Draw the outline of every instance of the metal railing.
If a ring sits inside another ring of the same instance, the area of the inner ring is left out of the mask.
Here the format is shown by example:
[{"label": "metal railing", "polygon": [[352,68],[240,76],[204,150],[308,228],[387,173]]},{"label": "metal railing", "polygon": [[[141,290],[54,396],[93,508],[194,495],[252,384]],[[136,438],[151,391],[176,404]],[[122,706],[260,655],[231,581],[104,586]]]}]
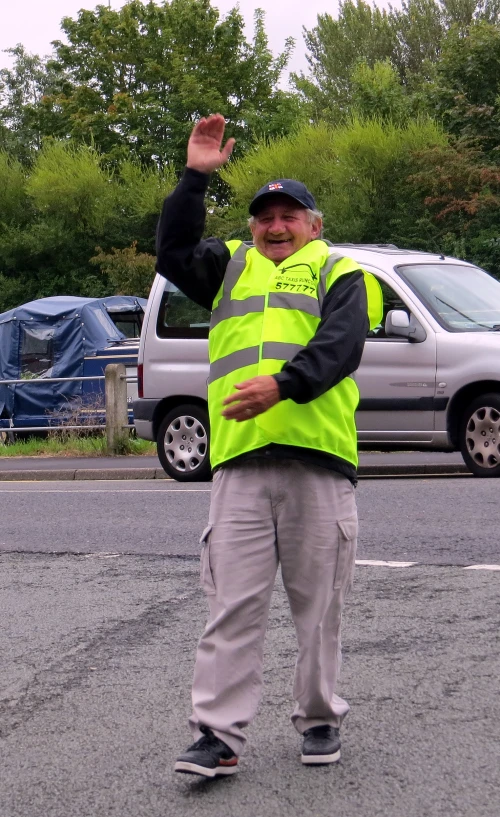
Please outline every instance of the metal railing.
[{"label": "metal railing", "polygon": [[97,375],[95,376],[68,377],[64,378],[47,378],[39,377],[9,380],[0,380],[0,385],[11,385],[16,384],[20,385],[25,384],[33,384],[61,382],[105,380],[105,375]]},{"label": "metal railing", "polygon": [[68,425],[63,422],[58,422],[58,418],[47,415],[47,425],[37,426],[14,426],[11,419],[9,426],[0,426],[0,432],[39,432],[85,430],[106,430],[107,440],[109,453],[114,453],[125,429],[130,429],[131,425],[128,420],[127,383],[137,382],[137,376],[127,374],[125,364],[118,363],[106,365],[104,375],[73,377],[16,379],[0,380],[0,385],[27,385],[66,382],[97,381],[105,381],[105,402],[103,409],[95,409],[96,414],[101,412],[105,415],[102,423],[94,424],[78,424]]}]

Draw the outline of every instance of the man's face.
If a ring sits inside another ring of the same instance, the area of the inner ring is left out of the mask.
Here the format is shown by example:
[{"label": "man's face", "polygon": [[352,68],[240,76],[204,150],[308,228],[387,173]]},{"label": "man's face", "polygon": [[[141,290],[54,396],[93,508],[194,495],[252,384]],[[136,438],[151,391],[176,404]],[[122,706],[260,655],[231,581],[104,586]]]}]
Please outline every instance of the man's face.
[{"label": "man's face", "polygon": [[261,254],[275,263],[278,264],[295,253],[308,243],[320,236],[322,223],[319,219],[314,223],[309,222],[307,211],[288,196],[273,195],[272,202],[266,203],[254,218],[254,222],[251,227],[254,244]]}]

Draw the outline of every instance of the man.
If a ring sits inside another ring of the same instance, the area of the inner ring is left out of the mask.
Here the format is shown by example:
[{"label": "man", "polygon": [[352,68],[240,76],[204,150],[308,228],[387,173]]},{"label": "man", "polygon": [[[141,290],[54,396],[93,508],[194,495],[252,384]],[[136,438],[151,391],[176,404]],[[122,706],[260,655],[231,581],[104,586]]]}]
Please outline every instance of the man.
[{"label": "man", "polygon": [[262,682],[262,651],[269,607],[278,563],[281,569],[299,644],[293,694],[296,702],[291,721],[303,738],[301,761],[306,764],[334,763],[340,756],[339,728],[350,707],[335,691],[340,661],[340,625],[343,602],[352,580],[357,534],[355,495],[357,448],[354,414],[359,394],[351,376],[358,366],[369,326],[379,323],[381,300],[378,284],[349,258],[329,255],[328,245],[321,239],[322,221],[312,195],[300,181],[278,179],[259,189],[249,206],[253,248],[238,241],[202,240],[205,219],[204,198],[210,174],[228,160],[235,142],[231,139],[223,146],[224,118],[216,114],[196,123],[188,144],[187,166],[179,185],[165,201],[157,234],[158,271],[199,304],[212,310],[209,340],[210,369],[208,395],[211,430],[211,460],[214,471],[209,523],[202,537],[201,577],[211,612],[197,651],[192,694],[193,710],[190,723],[195,742],[176,762],[175,770],[210,777],[235,773],[245,741],[243,730],[256,713]]}]

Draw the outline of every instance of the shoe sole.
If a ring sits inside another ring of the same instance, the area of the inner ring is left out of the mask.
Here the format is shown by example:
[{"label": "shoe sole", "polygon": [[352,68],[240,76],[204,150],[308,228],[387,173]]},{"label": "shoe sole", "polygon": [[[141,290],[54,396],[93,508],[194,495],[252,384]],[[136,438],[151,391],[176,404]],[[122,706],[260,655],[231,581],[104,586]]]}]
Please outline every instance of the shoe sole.
[{"label": "shoe sole", "polygon": [[229,766],[220,766],[213,768],[209,768],[193,763],[182,761],[176,761],[174,768],[175,772],[198,775],[209,778],[213,778],[217,776],[225,776],[235,774],[238,770],[238,765],[236,764]]},{"label": "shoe sole", "polygon": [[320,765],[331,764],[337,762],[340,758],[340,749],[332,754],[324,755],[301,755],[301,762],[306,765]]}]

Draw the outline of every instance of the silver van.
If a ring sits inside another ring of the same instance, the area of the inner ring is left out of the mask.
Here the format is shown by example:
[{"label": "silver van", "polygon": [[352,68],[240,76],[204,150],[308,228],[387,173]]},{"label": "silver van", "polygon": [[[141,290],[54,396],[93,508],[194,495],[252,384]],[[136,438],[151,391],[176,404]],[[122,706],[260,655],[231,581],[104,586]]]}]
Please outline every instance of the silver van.
[{"label": "silver van", "polygon": [[[392,245],[335,245],[329,251],[348,255],[377,277],[384,293],[384,321],[368,335],[361,364],[355,376],[361,393],[357,416],[359,447],[460,450],[467,466],[478,477],[500,477],[500,282],[476,266],[454,258],[400,249]],[[210,312],[195,304],[158,274],[152,287],[143,324],[138,358],[139,398],[132,403],[137,436],[157,442],[159,459],[168,475],[183,482],[210,479],[208,422],[206,384],[208,373],[207,342]]]}]

